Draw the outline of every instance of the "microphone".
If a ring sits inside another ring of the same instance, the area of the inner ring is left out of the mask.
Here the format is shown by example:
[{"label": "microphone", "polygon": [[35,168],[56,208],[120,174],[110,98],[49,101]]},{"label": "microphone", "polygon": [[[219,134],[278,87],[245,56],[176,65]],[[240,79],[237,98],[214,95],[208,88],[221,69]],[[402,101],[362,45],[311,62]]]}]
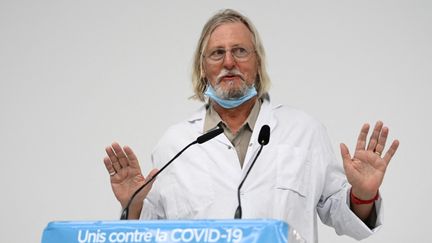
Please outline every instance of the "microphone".
[{"label": "microphone", "polygon": [[121,215],[120,220],[124,220],[128,219],[129,212],[129,208],[133,200],[139,192],[151,182],[166,168],[178,157],[186,150],[191,146],[195,144],[201,144],[206,142],[219,135],[224,131],[222,127],[221,126],[217,126],[216,128],[200,136],[194,141],[189,144],[185,147],[179,152],[167,163],[152,177],[139,188],[135,191],[128,202],[126,206],[122,211]]},{"label": "microphone", "polygon": [[263,125],[261,129],[259,134],[258,139],[259,144],[263,146],[268,144],[270,139],[270,127],[267,125]]},{"label": "microphone", "polygon": [[222,133],[224,131],[222,127],[218,126],[216,127],[218,128],[213,129],[206,133],[198,137],[196,140],[197,143],[200,144],[204,143],[213,138],[217,136]]},{"label": "microphone", "polygon": [[270,139],[270,127],[267,125],[263,125],[261,128],[258,138],[258,143],[261,145],[259,150],[253,161],[246,174],[239,186],[237,192],[238,202],[238,206],[236,210],[234,215],[234,219],[241,219],[242,217],[242,209],[241,204],[240,191],[245,181],[256,161],[262,150],[264,146],[268,144]]}]

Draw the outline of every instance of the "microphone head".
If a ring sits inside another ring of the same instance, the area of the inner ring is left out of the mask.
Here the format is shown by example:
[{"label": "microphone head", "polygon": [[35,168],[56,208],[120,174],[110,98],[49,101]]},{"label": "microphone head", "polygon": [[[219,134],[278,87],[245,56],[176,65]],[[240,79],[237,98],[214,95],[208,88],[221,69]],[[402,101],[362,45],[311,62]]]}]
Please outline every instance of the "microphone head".
[{"label": "microphone head", "polygon": [[218,126],[217,128],[206,133],[198,137],[196,140],[197,143],[201,144],[208,141],[209,140],[217,136],[222,133],[223,133],[224,130],[223,129],[221,126]]},{"label": "microphone head", "polygon": [[269,143],[270,135],[270,127],[267,125],[263,125],[261,129],[259,134],[258,139],[259,144],[263,146],[263,145],[267,145]]}]

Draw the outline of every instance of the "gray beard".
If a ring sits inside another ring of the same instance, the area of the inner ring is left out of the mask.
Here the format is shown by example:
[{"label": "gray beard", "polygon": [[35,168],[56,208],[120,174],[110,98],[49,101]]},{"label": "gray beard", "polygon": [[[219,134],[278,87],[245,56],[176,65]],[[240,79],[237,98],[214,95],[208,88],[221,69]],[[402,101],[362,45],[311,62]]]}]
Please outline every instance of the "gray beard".
[{"label": "gray beard", "polygon": [[222,99],[231,100],[237,99],[240,98],[245,95],[247,91],[250,87],[245,83],[247,82],[242,81],[240,87],[235,87],[237,88],[232,87],[225,89],[219,84],[217,84],[213,87],[215,91],[217,96]]}]

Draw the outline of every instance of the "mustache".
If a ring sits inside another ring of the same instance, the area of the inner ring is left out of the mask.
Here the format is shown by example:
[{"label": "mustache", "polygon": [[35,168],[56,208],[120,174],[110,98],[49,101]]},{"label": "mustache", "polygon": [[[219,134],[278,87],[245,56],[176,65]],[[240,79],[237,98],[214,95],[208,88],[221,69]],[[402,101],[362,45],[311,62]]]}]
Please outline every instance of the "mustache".
[{"label": "mustache", "polygon": [[224,77],[227,76],[236,76],[245,81],[245,78],[243,74],[239,70],[235,68],[235,69],[228,70],[224,68],[225,69],[222,69],[216,78],[216,84],[219,84]]}]

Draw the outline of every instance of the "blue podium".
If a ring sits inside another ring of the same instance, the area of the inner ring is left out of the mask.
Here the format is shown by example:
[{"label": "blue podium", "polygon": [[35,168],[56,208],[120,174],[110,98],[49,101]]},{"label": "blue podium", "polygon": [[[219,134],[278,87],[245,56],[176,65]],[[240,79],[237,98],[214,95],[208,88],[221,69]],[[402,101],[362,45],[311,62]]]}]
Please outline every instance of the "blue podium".
[{"label": "blue podium", "polygon": [[245,242],[252,243],[256,242],[269,243],[287,243],[288,239],[288,225],[282,221],[262,219],[264,220],[188,220],[168,221],[164,220],[146,221],[131,220],[121,221],[68,221],[50,222],[44,230],[42,238],[42,243],[109,243],[162,242],[184,242],[191,243],[218,242],[230,243]]}]

